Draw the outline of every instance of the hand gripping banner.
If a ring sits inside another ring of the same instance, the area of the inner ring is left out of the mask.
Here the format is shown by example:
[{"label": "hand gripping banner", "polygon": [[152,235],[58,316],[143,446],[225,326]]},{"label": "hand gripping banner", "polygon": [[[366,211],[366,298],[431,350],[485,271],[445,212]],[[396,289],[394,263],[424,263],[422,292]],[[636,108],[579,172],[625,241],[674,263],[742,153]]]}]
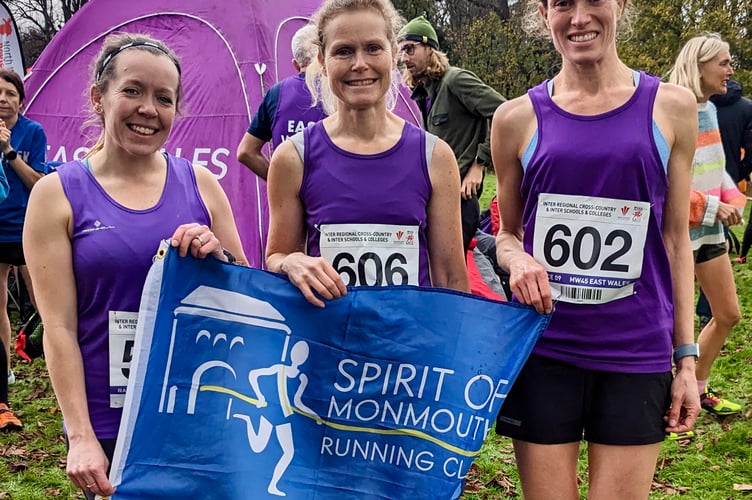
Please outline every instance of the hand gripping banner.
[{"label": "hand gripping banner", "polygon": [[181,258],[163,243],[147,279],[143,293],[122,423],[111,476],[117,492],[112,499],[275,499],[449,499],[455,497],[511,385],[549,319],[522,305],[495,302],[452,291],[404,286],[385,288],[356,288],[321,309],[311,306],[285,277],[258,270],[229,265],[213,259]]}]

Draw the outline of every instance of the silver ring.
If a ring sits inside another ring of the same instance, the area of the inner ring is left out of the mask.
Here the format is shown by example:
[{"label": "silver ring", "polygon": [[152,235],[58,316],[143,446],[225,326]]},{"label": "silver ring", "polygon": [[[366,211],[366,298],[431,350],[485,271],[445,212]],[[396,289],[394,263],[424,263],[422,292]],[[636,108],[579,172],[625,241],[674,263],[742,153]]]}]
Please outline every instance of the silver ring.
[{"label": "silver ring", "polygon": [[202,238],[201,235],[196,235],[194,239],[199,239],[197,240],[201,243],[199,244],[202,245],[204,244],[204,242]]},{"label": "silver ring", "polygon": [[86,484],[85,486],[86,488],[90,488],[94,486],[97,483],[92,483],[90,484]]}]

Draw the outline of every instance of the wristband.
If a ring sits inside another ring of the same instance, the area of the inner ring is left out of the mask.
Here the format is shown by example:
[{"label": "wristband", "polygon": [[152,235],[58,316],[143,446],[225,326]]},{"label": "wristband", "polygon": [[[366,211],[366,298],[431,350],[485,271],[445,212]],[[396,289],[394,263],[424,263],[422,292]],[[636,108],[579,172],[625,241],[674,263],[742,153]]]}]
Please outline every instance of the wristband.
[{"label": "wristband", "polygon": [[699,344],[694,343],[692,344],[686,344],[680,345],[674,348],[673,355],[674,363],[678,363],[679,360],[685,357],[693,356],[699,360],[700,353]]}]

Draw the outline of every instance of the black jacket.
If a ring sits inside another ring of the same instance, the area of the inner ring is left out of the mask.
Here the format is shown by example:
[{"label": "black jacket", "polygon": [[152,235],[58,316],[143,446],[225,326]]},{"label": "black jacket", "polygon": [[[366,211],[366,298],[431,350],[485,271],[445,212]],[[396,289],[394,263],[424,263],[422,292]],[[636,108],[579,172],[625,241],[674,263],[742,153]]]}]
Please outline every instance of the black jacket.
[{"label": "black jacket", "polygon": [[[742,96],[742,87],[737,81],[729,80],[727,87],[727,93],[713,96],[709,99],[717,106],[720,129],[726,160],[726,170],[736,182],[749,177],[752,172],[752,100]],[[743,148],[745,152],[745,158],[741,160]]]}]

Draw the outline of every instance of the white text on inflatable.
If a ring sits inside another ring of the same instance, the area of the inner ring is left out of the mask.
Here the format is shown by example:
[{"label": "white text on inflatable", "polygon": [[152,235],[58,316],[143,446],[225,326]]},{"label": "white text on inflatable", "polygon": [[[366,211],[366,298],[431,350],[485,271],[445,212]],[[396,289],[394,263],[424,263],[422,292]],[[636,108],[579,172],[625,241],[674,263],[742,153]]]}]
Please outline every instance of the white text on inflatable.
[{"label": "white text on inflatable", "polygon": [[[182,147],[178,147],[173,151],[169,151],[177,157],[188,159],[192,164],[206,166],[219,179],[224,178],[228,170],[228,166],[226,162],[230,154],[229,148],[218,148],[214,149],[210,148],[196,147],[192,151],[188,150],[184,151]],[[59,146],[53,153],[51,145],[48,145],[48,157],[50,161],[63,163],[83,159],[89,148],[87,147],[80,147],[73,149],[71,154],[66,146]],[[165,151],[164,147],[161,151]]]}]

